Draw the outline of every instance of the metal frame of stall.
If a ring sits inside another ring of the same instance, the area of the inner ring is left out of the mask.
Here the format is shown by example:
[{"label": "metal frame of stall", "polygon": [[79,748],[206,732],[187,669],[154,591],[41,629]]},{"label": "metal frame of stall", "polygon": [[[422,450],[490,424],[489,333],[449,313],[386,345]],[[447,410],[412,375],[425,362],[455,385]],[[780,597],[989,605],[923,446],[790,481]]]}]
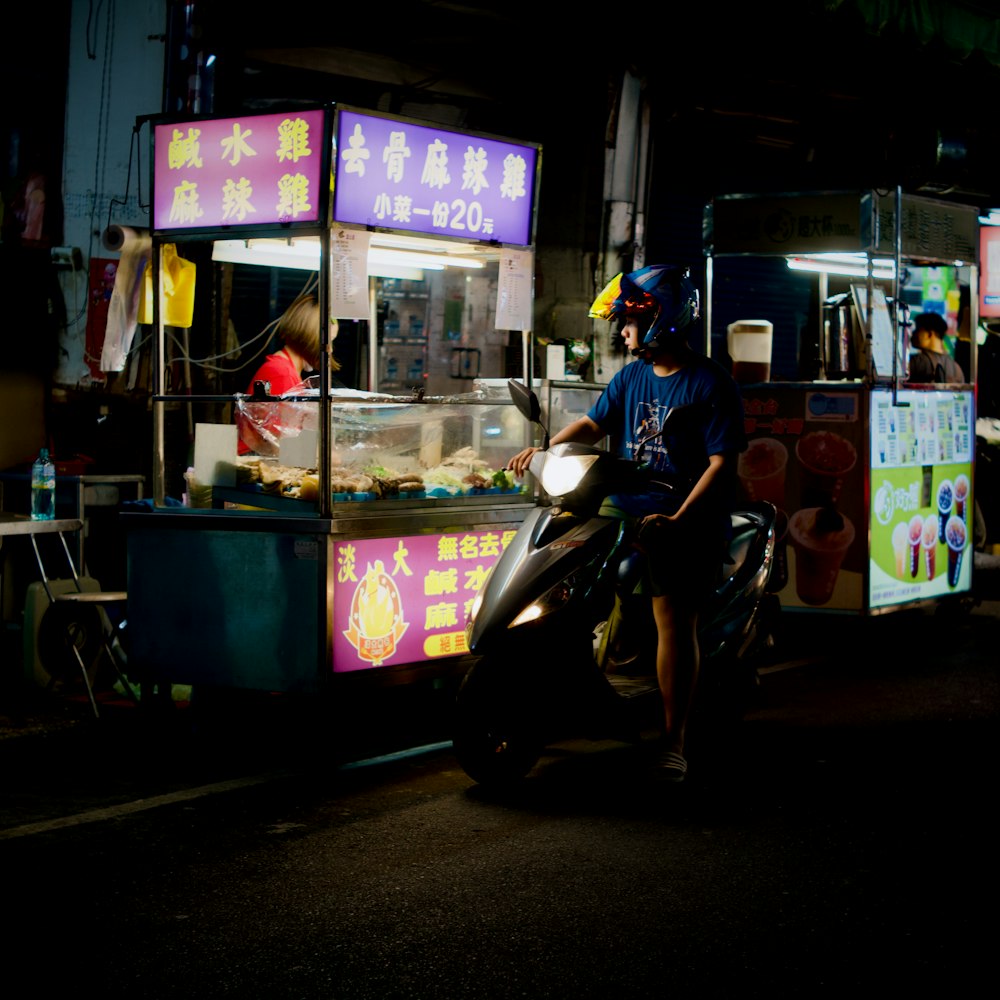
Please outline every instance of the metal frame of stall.
[{"label": "metal frame of stall", "polygon": [[[911,383],[903,390],[905,372],[898,370],[902,335],[896,311],[901,295],[900,279],[904,262],[969,269],[971,331],[978,327],[978,211],[972,207],[906,194],[898,187],[892,193],[874,190],[771,194],[736,194],[717,197],[705,207],[704,250],[706,261],[706,342],[711,353],[713,258],[721,257],[775,256],[788,258],[839,252],[856,256],[863,262],[859,275],[867,290],[866,303],[874,303],[876,259],[892,258],[891,362],[888,371],[879,371],[875,365],[876,308],[867,308],[864,317],[864,371],[859,379],[794,383],[768,383],[783,391],[828,391],[835,404],[838,395],[857,392],[861,403],[863,454],[864,557],[860,607],[829,609],[873,615],[934,602],[942,597],[963,597],[971,587],[971,527],[967,539],[966,577],[970,584],[943,595],[918,594],[916,585],[899,587],[899,596],[876,607],[872,605],[873,542],[869,507],[883,498],[881,492],[872,498],[871,411],[874,394],[888,391],[892,409],[909,406],[916,390]],[[966,415],[970,471],[974,463],[976,352],[972,350],[967,382],[947,388],[967,395],[970,405]],[[820,364],[828,371],[827,340],[823,328],[823,304],[828,298],[827,274],[818,269]],[[788,609],[822,611],[825,607],[808,602]],[[966,507],[971,510],[973,501],[970,484]]]},{"label": "metal frame of stall", "polygon": [[[182,510],[166,506],[165,413],[169,403],[232,403],[234,396],[173,395],[165,392],[165,337],[162,247],[179,239],[218,240],[284,237],[318,237],[320,248],[318,295],[322,315],[331,315],[331,227],[343,225],[333,219],[333,193],[336,182],[336,117],[340,107],[291,108],[286,114],[295,117],[308,113],[322,117],[318,205],[309,221],[199,226],[176,228],[155,225],[156,188],[153,182],[154,223],[150,230],[153,295],[153,513],[125,513],[131,549],[148,566],[165,565],[164,578],[155,583],[139,574],[129,582],[130,619],[138,607],[150,613],[160,594],[172,587],[184,587],[185,563],[170,546],[171,531],[197,531],[204,537],[197,551],[221,567],[217,584],[198,579],[198,586],[225,587],[227,578],[236,582],[247,575],[247,537],[262,533],[268,536],[260,562],[262,584],[275,583],[275,574],[291,566],[296,598],[312,590],[316,615],[300,605],[295,611],[324,621],[323,628],[295,647],[296,626],[282,622],[274,643],[297,658],[316,663],[315,678],[296,668],[290,675],[279,666],[234,678],[225,665],[208,666],[207,684],[273,690],[325,690],[334,675],[332,606],[335,538],[372,533],[395,537],[418,522],[422,531],[447,530],[473,524],[486,529],[520,522],[530,505],[488,496],[470,498],[459,507],[438,500],[398,513],[355,511],[346,516],[334,515],[331,485],[331,381],[328,324],[322,324],[319,405],[319,498],[315,513],[287,516],[248,511]],[[173,132],[176,162],[196,156],[197,123],[232,122],[234,143],[239,144],[241,127],[262,116],[247,114],[236,120],[166,116],[152,120],[153,152],[151,159],[155,179],[157,129],[188,128]],[[256,610],[239,610],[233,623],[213,623],[212,636],[232,634],[232,644],[253,643]],[[200,638],[197,614],[212,615],[212,608],[185,609],[172,614],[167,627],[179,633],[190,630],[191,650],[196,655]],[[541,167],[541,146],[525,143],[535,149],[534,171],[526,178],[531,202],[529,243],[513,247],[532,250],[537,217],[537,190]],[[391,683],[435,672],[433,661],[393,666]],[[153,654],[154,642],[134,620],[138,658]],[[531,383],[531,330],[522,330],[525,382]],[[177,677],[168,677],[161,663],[159,680],[189,682],[179,667]],[[205,566],[189,565],[186,572],[193,577],[205,576]],[[260,606],[267,606],[272,598],[265,587],[259,595]],[[389,227],[367,225],[368,231],[393,232]],[[489,245],[502,249],[509,244],[488,240]],[[371,352],[376,334],[373,327],[369,332]],[[373,279],[366,279],[370,296]],[[315,590],[309,581],[315,571]]]}]

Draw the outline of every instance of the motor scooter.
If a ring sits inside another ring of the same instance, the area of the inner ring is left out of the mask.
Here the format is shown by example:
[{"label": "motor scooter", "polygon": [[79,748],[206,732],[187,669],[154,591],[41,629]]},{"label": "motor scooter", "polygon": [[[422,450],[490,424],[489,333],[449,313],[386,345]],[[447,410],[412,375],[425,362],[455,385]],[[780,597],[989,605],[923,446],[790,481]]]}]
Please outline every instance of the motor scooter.
[{"label": "motor scooter", "polygon": [[[662,704],[655,673],[656,633],[647,599],[636,592],[645,558],[632,523],[600,514],[601,502],[611,494],[688,489],[643,462],[643,447],[656,435],[670,441],[685,417],[686,407],[676,407],[640,445],[636,460],[626,460],[600,448],[567,442],[550,447],[537,396],[516,380],[508,380],[512,398],[522,415],[542,428],[545,446],[532,457],[529,467],[543,493],[495,565],[473,603],[464,631],[473,662],[457,690],[453,718],[453,747],[460,765],[473,780],[484,785],[509,785],[527,776],[549,744],[571,738],[611,739],[640,743],[643,729],[662,721]],[[733,531],[718,585],[698,619],[701,665],[695,707],[742,717],[758,678],[754,656],[769,645],[779,602],[767,589],[775,551],[775,507],[767,502],[749,502],[731,513]]]}]

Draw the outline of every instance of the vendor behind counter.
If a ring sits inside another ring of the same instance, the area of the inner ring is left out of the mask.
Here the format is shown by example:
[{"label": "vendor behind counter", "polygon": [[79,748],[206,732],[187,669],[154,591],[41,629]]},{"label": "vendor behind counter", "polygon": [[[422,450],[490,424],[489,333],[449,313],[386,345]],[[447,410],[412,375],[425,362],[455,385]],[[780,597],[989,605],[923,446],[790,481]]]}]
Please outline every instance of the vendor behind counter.
[{"label": "vendor behind counter", "polygon": [[[276,334],[282,345],[278,351],[268,355],[252,377],[246,391],[248,396],[256,396],[255,383],[267,383],[267,392],[273,397],[305,391],[305,373],[319,369],[321,319],[318,298],[314,293],[304,293],[296,298],[277,321]],[[251,402],[238,411],[236,420],[239,428],[238,454],[276,455],[285,420],[295,421],[299,412],[293,406],[286,411],[280,406],[269,404],[255,407]],[[331,318],[329,340],[331,351],[329,366],[331,372],[339,371],[340,365],[332,355],[332,345],[338,333],[338,320]]]}]

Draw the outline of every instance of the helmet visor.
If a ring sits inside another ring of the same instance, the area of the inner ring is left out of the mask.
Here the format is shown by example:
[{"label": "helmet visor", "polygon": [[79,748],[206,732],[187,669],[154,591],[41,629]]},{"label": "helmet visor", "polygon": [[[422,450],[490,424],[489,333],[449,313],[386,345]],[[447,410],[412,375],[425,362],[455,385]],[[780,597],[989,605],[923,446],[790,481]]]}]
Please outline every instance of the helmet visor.
[{"label": "helmet visor", "polygon": [[610,320],[619,310],[614,306],[620,299],[622,273],[618,273],[610,280],[594,301],[589,311],[588,316],[595,319]]},{"label": "helmet visor", "polygon": [[592,305],[588,314],[590,318],[609,320],[617,316],[639,317],[654,314],[658,307],[656,300],[650,295],[630,282],[621,272],[609,281]]}]

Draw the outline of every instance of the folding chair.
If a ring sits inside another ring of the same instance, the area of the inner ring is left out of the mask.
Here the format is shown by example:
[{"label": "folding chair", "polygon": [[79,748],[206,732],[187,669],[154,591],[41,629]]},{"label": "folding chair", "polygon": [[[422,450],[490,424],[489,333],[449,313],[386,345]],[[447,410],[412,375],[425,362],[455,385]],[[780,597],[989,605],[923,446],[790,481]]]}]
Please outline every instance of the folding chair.
[{"label": "folding chair", "polygon": [[94,684],[102,659],[106,659],[126,694],[134,703],[139,704],[139,696],[124,672],[119,654],[126,622],[127,591],[84,591],[63,533],[58,533],[76,590],[54,594],[34,534],[31,538],[43,584],[50,603],[40,622],[38,635],[39,657],[55,678],[68,664],[79,669],[95,716],[100,715],[94,692]]}]

